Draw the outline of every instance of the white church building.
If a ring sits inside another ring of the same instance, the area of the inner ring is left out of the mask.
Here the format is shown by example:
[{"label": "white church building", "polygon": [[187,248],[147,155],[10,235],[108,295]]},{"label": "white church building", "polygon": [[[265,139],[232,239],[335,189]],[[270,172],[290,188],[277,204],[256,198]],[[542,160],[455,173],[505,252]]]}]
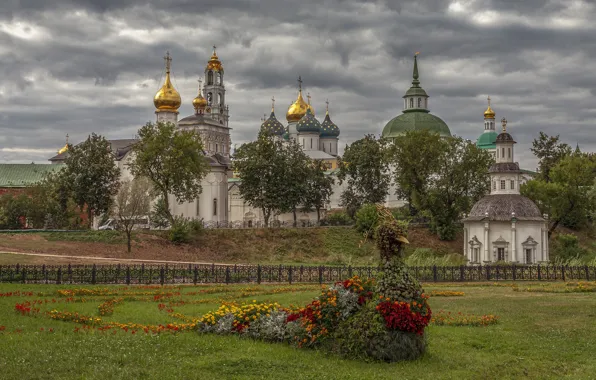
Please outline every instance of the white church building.
[{"label": "white church building", "polygon": [[498,262],[508,262],[528,264],[534,264],[549,260],[548,231],[547,215],[542,215],[536,204],[528,198],[520,195],[520,186],[523,179],[518,163],[514,161],[514,139],[506,130],[507,121],[503,117],[502,122],[503,131],[495,137],[494,144],[495,163],[489,169],[491,180],[491,192],[476,203],[463,221],[464,225],[464,253],[471,264],[484,264]]}]

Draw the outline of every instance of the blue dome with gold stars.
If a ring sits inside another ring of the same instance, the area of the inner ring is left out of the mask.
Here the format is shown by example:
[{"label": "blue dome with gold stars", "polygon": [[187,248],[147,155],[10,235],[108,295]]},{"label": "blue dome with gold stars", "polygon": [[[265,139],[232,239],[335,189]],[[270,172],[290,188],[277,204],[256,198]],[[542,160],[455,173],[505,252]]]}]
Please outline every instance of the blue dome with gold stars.
[{"label": "blue dome with gold stars", "polygon": [[264,131],[271,135],[282,136],[286,132],[283,124],[277,120],[273,110],[272,111],[269,118],[262,123],[261,127],[261,131]]},{"label": "blue dome with gold stars", "polygon": [[304,116],[299,121],[296,126],[296,130],[300,133],[315,133],[319,134],[321,130],[321,125],[319,121],[315,118],[310,108],[309,108]]},{"label": "blue dome with gold stars", "polygon": [[327,110],[325,118],[322,124],[321,125],[321,131],[320,136],[321,138],[330,137],[338,137],[340,133],[340,131],[337,125],[331,121],[328,110]]}]

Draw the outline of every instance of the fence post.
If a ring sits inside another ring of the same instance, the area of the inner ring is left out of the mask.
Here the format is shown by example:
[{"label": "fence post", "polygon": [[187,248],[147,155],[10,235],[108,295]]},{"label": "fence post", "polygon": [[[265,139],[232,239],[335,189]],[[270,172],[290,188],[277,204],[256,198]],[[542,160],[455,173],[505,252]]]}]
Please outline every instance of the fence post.
[{"label": "fence post", "polygon": [[194,273],[193,284],[196,285],[197,285],[198,279],[198,268],[196,264],[194,267]]},{"label": "fence post", "polygon": [[490,281],[490,265],[488,265],[484,268],[486,268],[486,277],[487,281]]},{"label": "fence post", "polygon": [[70,262],[68,265],[68,274],[69,282],[71,285],[73,281],[72,276],[72,268]]},{"label": "fence post", "polygon": [[437,266],[435,265],[433,265],[433,281],[436,282],[437,282]]},{"label": "fence post", "polygon": [[131,281],[131,276],[130,265],[127,265],[126,270],[126,284],[129,285],[130,285]]},{"label": "fence post", "polygon": [[319,278],[319,284],[322,284],[323,280],[323,267],[321,266],[319,266],[319,274],[318,272]]},{"label": "fence post", "polygon": [[352,267],[350,264],[348,267],[348,277],[351,278],[353,277],[352,272]]},{"label": "fence post", "polygon": [[91,282],[92,284],[96,284],[96,266],[97,265],[93,264],[92,269],[92,275]]},{"label": "fence post", "polygon": [[541,267],[542,266],[538,265],[537,270],[538,280],[541,280]]},{"label": "fence post", "polygon": [[462,264],[460,267],[460,282],[464,282],[465,278],[465,268]]},{"label": "fence post", "polygon": [[45,284],[48,284],[48,280],[47,269],[45,264],[43,264],[42,267],[43,279],[44,277]]},{"label": "fence post", "polygon": [[513,281],[516,281],[516,266],[517,265],[513,264],[512,269],[512,277]]},{"label": "fence post", "polygon": [[278,270],[278,282],[282,282],[282,264],[280,264]]},{"label": "fence post", "polygon": [[228,265],[226,268],[226,279],[225,277],[226,284],[229,284],[230,282],[230,269]]},{"label": "fence post", "polygon": [[22,283],[26,283],[26,270],[24,266],[22,269]]},{"label": "fence post", "polygon": [[561,268],[562,276],[562,280],[565,281],[566,281],[565,274],[565,265],[562,265]]},{"label": "fence post", "polygon": [[589,270],[588,265],[585,265],[585,271],[586,277],[586,281],[589,281]]},{"label": "fence post", "polygon": [[63,268],[59,267],[57,273],[57,275],[56,284],[59,285],[62,283],[62,269]]},{"label": "fence post", "polygon": [[260,284],[261,284],[262,269],[260,264],[258,264],[257,269],[257,283]]},{"label": "fence post", "polygon": [[290,286],[292,283],[292,268],[294,267],[290,266],[289,265],[288,272],[288,279]]}]

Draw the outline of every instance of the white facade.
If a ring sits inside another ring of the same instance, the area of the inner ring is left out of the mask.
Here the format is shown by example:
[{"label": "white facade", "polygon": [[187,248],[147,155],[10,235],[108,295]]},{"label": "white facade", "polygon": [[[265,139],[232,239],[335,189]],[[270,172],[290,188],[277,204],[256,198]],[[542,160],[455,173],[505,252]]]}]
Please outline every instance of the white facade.
[{"label": "white facade", "polygon": [[519,188],[522,176],[519,166],[514,160],[514,140],[506,131],[507,120],[503,119],[503,132],[497,136],[495,153],[496,163],[490,167],[491,183],[491,193],[477,202],[472,209],[469,216],[464,219],[464,253],[470,264],[483,264],[502,261],[525,264],[535,264],[549,260],[548,231],[548,223],[546,218],[541,215],[536,205],[529,199],[520,195]]}]

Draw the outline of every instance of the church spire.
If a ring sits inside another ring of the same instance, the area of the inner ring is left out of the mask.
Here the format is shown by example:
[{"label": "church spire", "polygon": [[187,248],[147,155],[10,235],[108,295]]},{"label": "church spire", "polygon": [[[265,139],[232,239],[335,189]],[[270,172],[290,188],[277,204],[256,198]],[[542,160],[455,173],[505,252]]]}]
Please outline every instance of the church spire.
[{"label": "church spire", "polygon": [[413,79],[412,83],[413,87],[419,87],[420,82],[419,79],[419,75],[417,61],[417,56],[419,53],[420,52],[416,52],[414,56],[414,62],[413,75]]},{"label": "church spire", "polygon": [[429,112],[428,107],[428,96],[424,89],[420,86],[418,65],[417,62],[417,57],[419,54],[419,52],[415,52],[414,59],[413,76],[412,85],[403,97],[404,99],[404,112]]}]

